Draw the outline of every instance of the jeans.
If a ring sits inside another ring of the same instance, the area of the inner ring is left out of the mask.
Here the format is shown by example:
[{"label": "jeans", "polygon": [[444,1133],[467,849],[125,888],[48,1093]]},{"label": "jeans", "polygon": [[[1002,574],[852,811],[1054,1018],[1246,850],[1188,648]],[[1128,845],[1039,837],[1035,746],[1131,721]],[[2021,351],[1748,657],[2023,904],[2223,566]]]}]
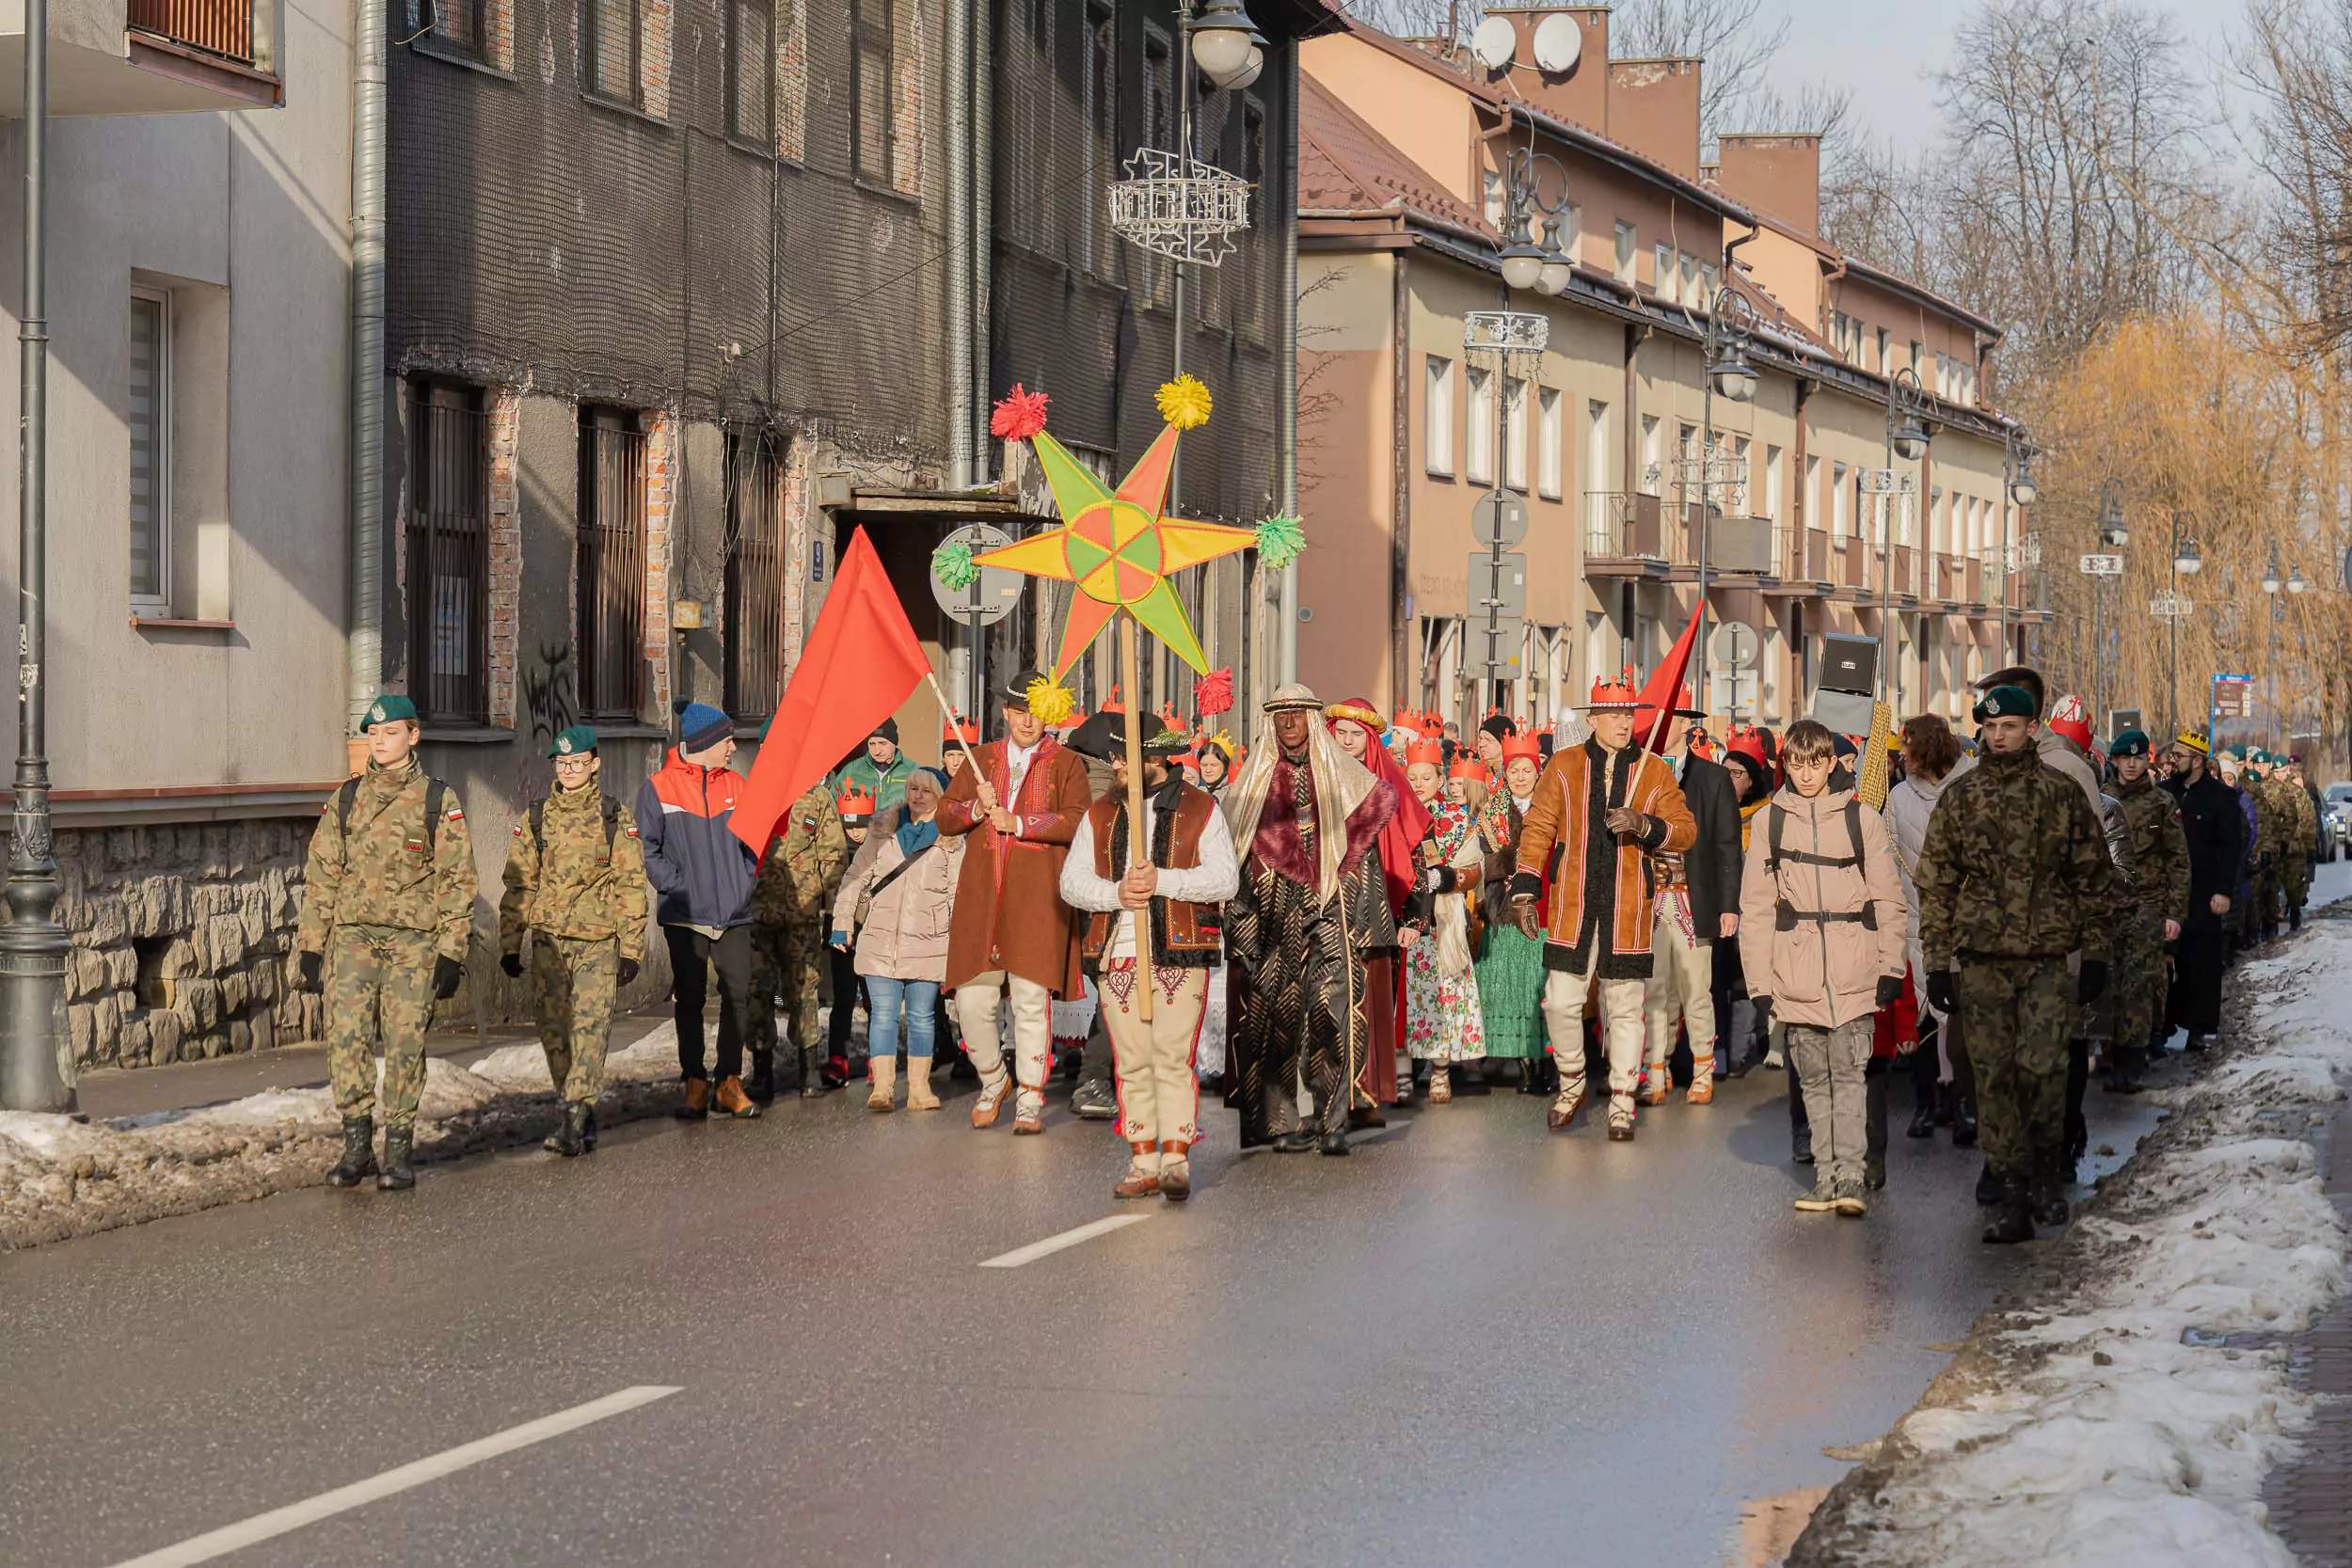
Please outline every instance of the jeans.
[{"label": "jeans", "polygon": [[895,1057],[901,1010],[906,1023],[906,1053],[913,1072],[916,1062],[927,1063],[933,1054],[939,983],[928,980],[902,980],[869,974],[864,978],[869,1012],[868,1057],[888,1061]]},{"label": "jeans", "polygon": [[674,974],[675,1020],[682,1078],[689,1080],[705,1079],[704,1015],[707,990],[706,963],[717,970],[720,992],[716,1075],[721,1081],[740,1076],[744,1022],[750,1012],[751,927],[740,926],[725,928],[716,941],[683,927],[662,927]]}]

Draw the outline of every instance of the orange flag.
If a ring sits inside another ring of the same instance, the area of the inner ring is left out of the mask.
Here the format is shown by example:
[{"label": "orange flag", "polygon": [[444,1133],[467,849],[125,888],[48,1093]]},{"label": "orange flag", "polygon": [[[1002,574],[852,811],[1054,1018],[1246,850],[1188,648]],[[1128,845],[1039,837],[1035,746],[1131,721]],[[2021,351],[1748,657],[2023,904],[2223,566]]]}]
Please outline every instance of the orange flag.
[{"label": "orange flag", "polygon": [[1690,623],[1638,695],[1641,707],[1637,743],[1646,750],[1658,751],[1662,748],[1682,685],[1686,677],[1695,640],[1699,620],[1695,607]]},{"label": "orange flag", "polygon": [[765,736],[732,816],[732,831],[757,854],[764,854],[779,822],[796,800],[895,712],[930,673],[929,661],[863,528],[855,531]]}]

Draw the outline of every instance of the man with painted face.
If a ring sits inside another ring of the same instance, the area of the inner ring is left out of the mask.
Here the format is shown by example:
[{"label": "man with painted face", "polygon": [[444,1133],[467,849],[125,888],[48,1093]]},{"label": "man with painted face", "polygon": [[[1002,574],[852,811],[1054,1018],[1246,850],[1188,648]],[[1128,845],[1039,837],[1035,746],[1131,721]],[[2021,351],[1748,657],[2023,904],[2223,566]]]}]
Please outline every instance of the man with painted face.
[{"label": "man with painted face", "polygon": [[[1240,885],[1226,912],[1231,1061],[1228,1104],[1240,1112],[1242,1148],[1270,1145],[1277,1152],[1346,1155],[1350,1112],[1369,1103],[1359,1082],[1372,1037],[1366,1002],[1369,957],[1398,944],[1376,843],[1399,808],[1396,789],[1344,752],[1322,719],[1323,705],[1310,689],[1295,683],[1279,689],[1265,705],[1266,721],[1223,802],[1240,865]],[[1301,1124],[1296,1091],[1302,1074],[1315,1103],[1317,1125],[1312,1132]]]}]

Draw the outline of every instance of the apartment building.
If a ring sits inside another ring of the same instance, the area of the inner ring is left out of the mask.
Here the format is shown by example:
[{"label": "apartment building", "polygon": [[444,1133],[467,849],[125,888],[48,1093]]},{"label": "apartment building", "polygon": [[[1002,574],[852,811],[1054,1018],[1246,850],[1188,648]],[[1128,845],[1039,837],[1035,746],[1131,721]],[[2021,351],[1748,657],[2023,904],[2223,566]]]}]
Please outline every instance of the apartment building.
[{"label": "apartment building", "polygon": [[[1469,716],[1493,702],[1544,719],[1580,696],[1595,673],[1654,663],[1694,610],[1704,535],[1710,618],[1755,627],[1759,651],[1748,672],[1709,671],[1712,711],[1784,724],[1810,705],[1824,633],[1893,634],[1890,678],[1906,710],[1960,711],[1964,689],[2031,619],[2013,571],[2025,528],[2004,483],[2010,423],[1979,397],[1998,327],[1818,238],[1819,137],[1729,135],[1704,164],[1697,119],[1703,61],[1611,59],[1605,6],[1488,8],[1518,29],[1516,61],[1504,70],[1358,24],[1302,47],[1301,377],[1316,393],[1302,422],[1302,468],[1320,545],[1301,567],[1302,677]],[[1477,499],[1499,485],[1526,505],[1524,625],[1506,680],[1487,679],[1470,521]],[[1514,176],[1533,170],[1544,243],[1566,261],[1528,290],[1504,285],[1500,258]],[[1725,289],[1743,306],[1756,389],[1744,403],[1709,395],[1705,341],[1710,313]],[[1917,373],[1932,435],[1926,458],[1889,461],[1885,442],[1890,377]],[[1470,313],[1508,309],[1545,318],[1545,347],[1504,356],[1463,347]],[[1551,22],[1549,59],[1572,28],[1574,66],[1553,72],[1536,65],[1535,31]]]}]

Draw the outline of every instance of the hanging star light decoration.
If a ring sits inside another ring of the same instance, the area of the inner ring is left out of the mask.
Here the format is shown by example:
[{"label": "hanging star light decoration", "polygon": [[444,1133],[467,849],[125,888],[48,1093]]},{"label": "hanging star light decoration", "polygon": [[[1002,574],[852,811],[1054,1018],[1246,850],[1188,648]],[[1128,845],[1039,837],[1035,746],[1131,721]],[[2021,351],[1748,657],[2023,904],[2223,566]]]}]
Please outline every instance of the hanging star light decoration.
[{"label": "hanging star light decoration", "polygon": [[[1204,523],[1163,515],[1179,432],[1204,423],[1211,408],[1208,389],[1187,375],[1161,388],[1157,404],[1167,425],[1115,492],[1036,422],[1025,431],[1048,483],[1063,526],[975,558],[976,563],[1074,584],[1063,637],[1050,673],[1058,682],[1115,615],[1123,610],[1197,672],[1207,673],[1205,657],[1171,580],[1172,574],[1269,541],[1260,529]],[[1279,532],[1294,552],[1298,539],[1295,519],[1283,518]]]}]

